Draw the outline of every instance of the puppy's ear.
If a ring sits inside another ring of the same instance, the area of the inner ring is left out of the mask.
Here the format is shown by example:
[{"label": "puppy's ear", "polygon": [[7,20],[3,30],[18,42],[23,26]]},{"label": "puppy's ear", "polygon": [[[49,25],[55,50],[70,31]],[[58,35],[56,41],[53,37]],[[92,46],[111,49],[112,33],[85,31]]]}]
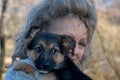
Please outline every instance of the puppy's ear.
[{"label": "puppy's ear", "polygon": [[40,33],[42,30],[43,29],[39,26],[33,26],[29,31],[26,37],[27,38],[33,38],[39,34],[40,34]]},{"label": "puppy's ear", "polygon": [[65,51],[68,53],[72,53],[73,54],[76,43],[74,39],[70,36],[66,35],[62,35],[61,37],[61,41],[64,52]]}]

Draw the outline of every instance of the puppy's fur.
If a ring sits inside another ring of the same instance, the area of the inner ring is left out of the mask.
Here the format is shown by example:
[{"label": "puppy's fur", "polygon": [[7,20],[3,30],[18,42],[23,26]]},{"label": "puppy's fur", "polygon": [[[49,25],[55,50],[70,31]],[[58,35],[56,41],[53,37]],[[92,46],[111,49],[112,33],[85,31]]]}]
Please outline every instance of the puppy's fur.
[{"label": "puppy's fur", "polygon": [[[43,75],[46,80],[48,80],[50,76],[53,77],[49,80],[91,80],[88,76],[81,72],[78,67],[74,64],[68,56],[68,53],[74,55],[73,52],[75,47],[75,43],[74,39],[69,36],[63,35],[59,35],[51,33],[44,32],[37,36],[29,43],[27,49],[28,47],[28,57],[34,62],[32,63],[36,66],[35,67],[34,69],[32,66],[26,63],[20,62],[22,63],[18,63],[14,66],[14,70],[22,70],[34,76],[35,74],[35,68],[42,74],[39,75]],[[52,73],[54,75],[47,76]]]}]

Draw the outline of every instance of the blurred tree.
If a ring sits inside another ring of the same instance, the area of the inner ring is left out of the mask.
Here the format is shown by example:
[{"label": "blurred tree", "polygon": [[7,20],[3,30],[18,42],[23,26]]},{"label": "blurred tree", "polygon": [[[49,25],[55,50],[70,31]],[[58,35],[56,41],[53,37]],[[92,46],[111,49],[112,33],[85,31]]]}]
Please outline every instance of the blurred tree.
[{"label": "blurred tree", "polygon": [[120,12],[120,8],[119,10],[120,6],[120,1],[119,0],[115,0],[115,1],[116,6]]},{"label": "blurred tree", "polygon": [[1,2],[3,2],[1,15],[0,24],[0,46],[1,50],[0,54],[1,52],[0,59],[0,80],[2,79],[2,71],[4,62],[5,48],[5,38],[4,34],[3,23],[4,15],[7,5],[7,1],[9,0],[4,0]]}]

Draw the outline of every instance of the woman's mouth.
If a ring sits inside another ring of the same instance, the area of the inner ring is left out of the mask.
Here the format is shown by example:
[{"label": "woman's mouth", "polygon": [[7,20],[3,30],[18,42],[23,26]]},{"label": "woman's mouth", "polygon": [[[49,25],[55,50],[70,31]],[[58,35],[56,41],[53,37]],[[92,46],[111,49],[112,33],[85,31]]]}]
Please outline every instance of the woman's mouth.
[{"label": "woman's mouth", "polygon": [[75,63],[76,61],[76,59],[70,59]]}]

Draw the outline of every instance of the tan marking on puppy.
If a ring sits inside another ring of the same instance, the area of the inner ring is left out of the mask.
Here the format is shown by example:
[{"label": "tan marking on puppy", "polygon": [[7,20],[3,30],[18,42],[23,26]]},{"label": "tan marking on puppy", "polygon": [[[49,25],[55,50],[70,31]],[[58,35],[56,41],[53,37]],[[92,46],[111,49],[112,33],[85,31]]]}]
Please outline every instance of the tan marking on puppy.
[{"label": "tan marking on puppy", "polygon": [[49,47],[49,49],[55,48],[59,49],[60,48],[56,47],[55,43],[51,43],[48,47]]},{"label": "tan marking on puppy", "polygon": [[63,62],[64,58],[64,56],[58,51],[60,51],[59,47],[58,47],[53,43],[52,42],[49,46],[49,49],[56,49],[57,51],[54,55],[53,53],[53,58],[57,65],[58,64],[59,64]]},{"label": "tan marking on puppy", "polygon": [[64,57],[61,53],[57,53],[54,55],[54,59],[57,65],[58,64],[59,64],[63,62],[64,61]]},{"label": "tan marking on puppy", "polygon": [[34,75],[35,71],[35,69],[30,65],[24,62],[17,62],[19,63],[15,63],[14,67],[12,68],[17,71],[17,70],[21,70],[24,71],[29,74]]},{"label": "tan marking on puppy", "polygon": [[35,60],[38,54],[33,50],[27,50],[27,54],[29,58],[33,61]]},{"label": "tan marking on puppy", "polygon": [[38,47],[41,46],[41,45],[45,47],[46,45],[45,41],[41,41],[34,47]]}]

